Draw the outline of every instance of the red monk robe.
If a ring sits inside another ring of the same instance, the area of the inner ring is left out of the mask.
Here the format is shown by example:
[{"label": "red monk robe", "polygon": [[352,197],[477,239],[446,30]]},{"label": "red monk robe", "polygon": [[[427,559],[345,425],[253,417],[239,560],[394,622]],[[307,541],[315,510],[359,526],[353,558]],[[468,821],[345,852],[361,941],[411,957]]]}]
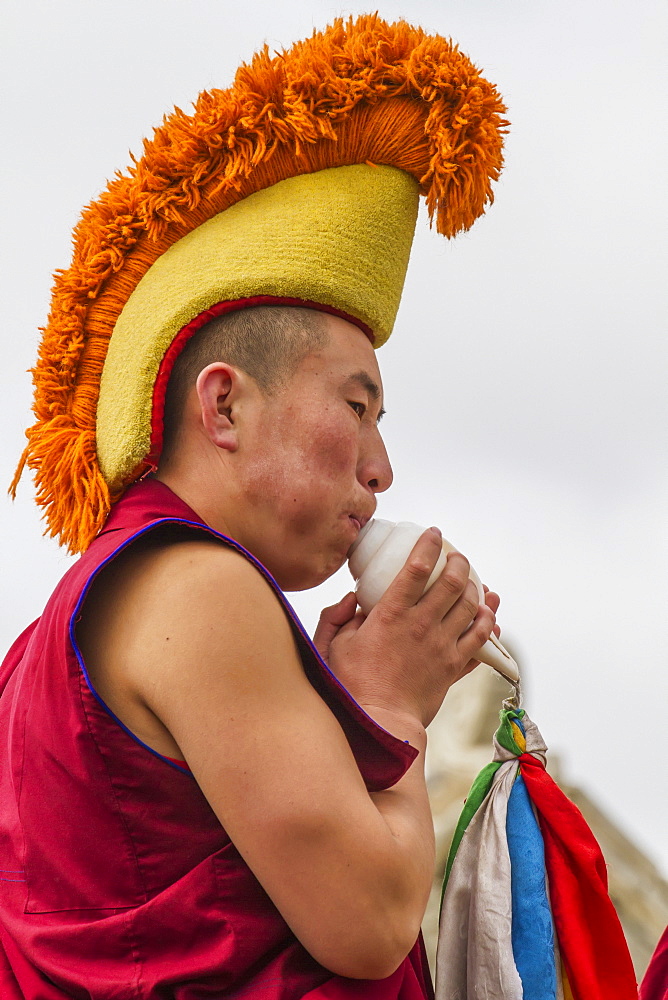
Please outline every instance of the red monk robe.
[{"label": "red monk robe", "polygon": [[370,791],[393,785],[412,763],[415,751],[376,725],[337,681],[317,653],[275,582],[247,551],[205,526],[193,511],[160,482],[148,480],[136,485],[117,503],[101,533],[60,582],[40,618],[17,639],[0,669],[0,995],[3,1000],[60,1000],[64,997],[100,1000],[195,1000],[215,998],[259,1000],[345,1000],[421,1000],[433,996],[421,940],[391,977],[375,982],[337,977],[316,962],[300,944],[236,850],[188,770],[149,748],[124,727],[92,689],[76,643],[75,622],[89,584],[106,563],[146,531],[183,531],[184,522],[196,533],[233,545],[253,562],[278,593],[297,639],[305,671],[342,726]]}]

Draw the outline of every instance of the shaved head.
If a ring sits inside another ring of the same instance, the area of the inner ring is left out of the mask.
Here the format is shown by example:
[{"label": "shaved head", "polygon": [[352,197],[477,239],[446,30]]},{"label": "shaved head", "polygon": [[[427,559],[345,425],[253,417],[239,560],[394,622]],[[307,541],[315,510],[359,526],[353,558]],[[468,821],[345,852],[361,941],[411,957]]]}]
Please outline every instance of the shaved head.
[{"label": "shaved head", "polygon": [[328,340],[327,316],[317,310],[290,306],[256,306],[219,316],[206,324],[192,337],[176,360],[170,377],[165,400],[162,460],[169,457],[176,441],[188,394],[196,382],[200,372],[211,363],[223,361],[240,369],[252,377],[265,393],[270,393],[285,383],[308,354],[324,347]]}]

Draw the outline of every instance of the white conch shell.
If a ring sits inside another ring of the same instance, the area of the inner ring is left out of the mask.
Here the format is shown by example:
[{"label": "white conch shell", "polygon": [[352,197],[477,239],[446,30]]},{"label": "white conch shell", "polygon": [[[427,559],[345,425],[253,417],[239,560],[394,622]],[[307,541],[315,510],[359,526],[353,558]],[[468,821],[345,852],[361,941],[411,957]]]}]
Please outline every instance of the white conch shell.
[{"label": "white conch shell", "polygon": [[[368,615],[405,563],[415,543],[425,529],[419,525],[408,522],[395,523],[379,519],[372,519],[361,530],[349,553],[349,566],[352,576],[357,581],[356,594],[358,603],[364,613]],[[497,638],[493,634],[474,657],[491,666],[514,684],[519,681],[519,670],[517,664]],[[425,591],[435,582],[445,565],[447,553],[458,550],[443,537],[442,542],[443,550],[427,583]],[[485,596],[482,583],[472,566],[469,575],[478,590],[479,603],[483,605]]]}]

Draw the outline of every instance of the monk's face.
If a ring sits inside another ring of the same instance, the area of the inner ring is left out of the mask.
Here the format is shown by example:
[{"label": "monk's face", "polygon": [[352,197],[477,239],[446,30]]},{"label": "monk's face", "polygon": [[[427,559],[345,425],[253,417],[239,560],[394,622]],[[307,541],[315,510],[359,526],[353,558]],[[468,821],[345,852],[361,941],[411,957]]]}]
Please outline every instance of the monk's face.
[{"label": "monk's face", "polygon": [[307,356],[290,379],[277,391],[263,397],[250,429],[253,441],[246,440],[243,480],[248,517],[244,517],[244,544],[264,563],[285,590],[301,590],[319,584],[341,566],[362,525],[375,513],[376,494],[389,488],[393,474],[377,424],[382,410],[382,385],[375,353],[369,341],[355,325],[328,315],[329,336],[325,346]]}]

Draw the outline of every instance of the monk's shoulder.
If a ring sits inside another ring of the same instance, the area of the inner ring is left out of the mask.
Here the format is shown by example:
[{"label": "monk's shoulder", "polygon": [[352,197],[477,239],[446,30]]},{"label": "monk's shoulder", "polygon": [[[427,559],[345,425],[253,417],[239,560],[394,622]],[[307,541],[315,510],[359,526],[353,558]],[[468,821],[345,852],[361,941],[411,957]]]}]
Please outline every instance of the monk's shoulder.
[{"label": "monk's shoulder", "polygon": [[260,619],[267,625],[280,626],[289,630],[287,619],[277,592],[257,566],[242,553],[221,541],[204,537],[161,546],[146,553],[133,569],[133,582],[151,612],[166,615],[172,621],[174,609],[181,609],[181,618],[185,628],[191,620],[211,620],[212,624],[221,620],[234,621],[241,625]]},{"label": "monk's shoulder", "polygon": [[221,646],[229,650],[279,644],[285,649],[292,645],[292,634],[285,612],[275,591],[261,572],[246,556],[220,541],[205,538],[183,538],[175,542],[136,544],[118,556],[98,575],[84,602],[77,630],[82,646],[93,663],[121,661],[134,671],[144,670],[153,660],[183,659],[196,650],[201,657],[208,658],[219,654]]},{"label": "monk's shoulder", "polygon": [[195,588],[202,600],[216,602],[219,594],[215,587],[225,586],[229,599],[234,600],[235,595],[251,592],[254,597],[273,595],[273,589],[257,566],[241,552],[225,542],[204,534],[197,536],[190,532],[171,536],[161,531],[138,539],[120,552],[97,573],[86,597],[87,602],[102,594],[107,603],[117,601],[129,603],[139,598],[148,606],[173,598],[185,597],[191,588]]},{"label": "monk's shoulder", "polygon": [[[76,625],[77,641],[95,691],[127,727],[151,747],[168,756],[184,758],[193,731],[198,733],[209,711],[222,703],[239,714],[260,709],[262,697],[274,701],[280,692],[304,685],[305,678],[291,629],[277,594],[256,566],[230,546],[206,537],[165,544],[133,545],[103,569],[88,592]],[[220,724],[215,711],[208,728]]]}]

